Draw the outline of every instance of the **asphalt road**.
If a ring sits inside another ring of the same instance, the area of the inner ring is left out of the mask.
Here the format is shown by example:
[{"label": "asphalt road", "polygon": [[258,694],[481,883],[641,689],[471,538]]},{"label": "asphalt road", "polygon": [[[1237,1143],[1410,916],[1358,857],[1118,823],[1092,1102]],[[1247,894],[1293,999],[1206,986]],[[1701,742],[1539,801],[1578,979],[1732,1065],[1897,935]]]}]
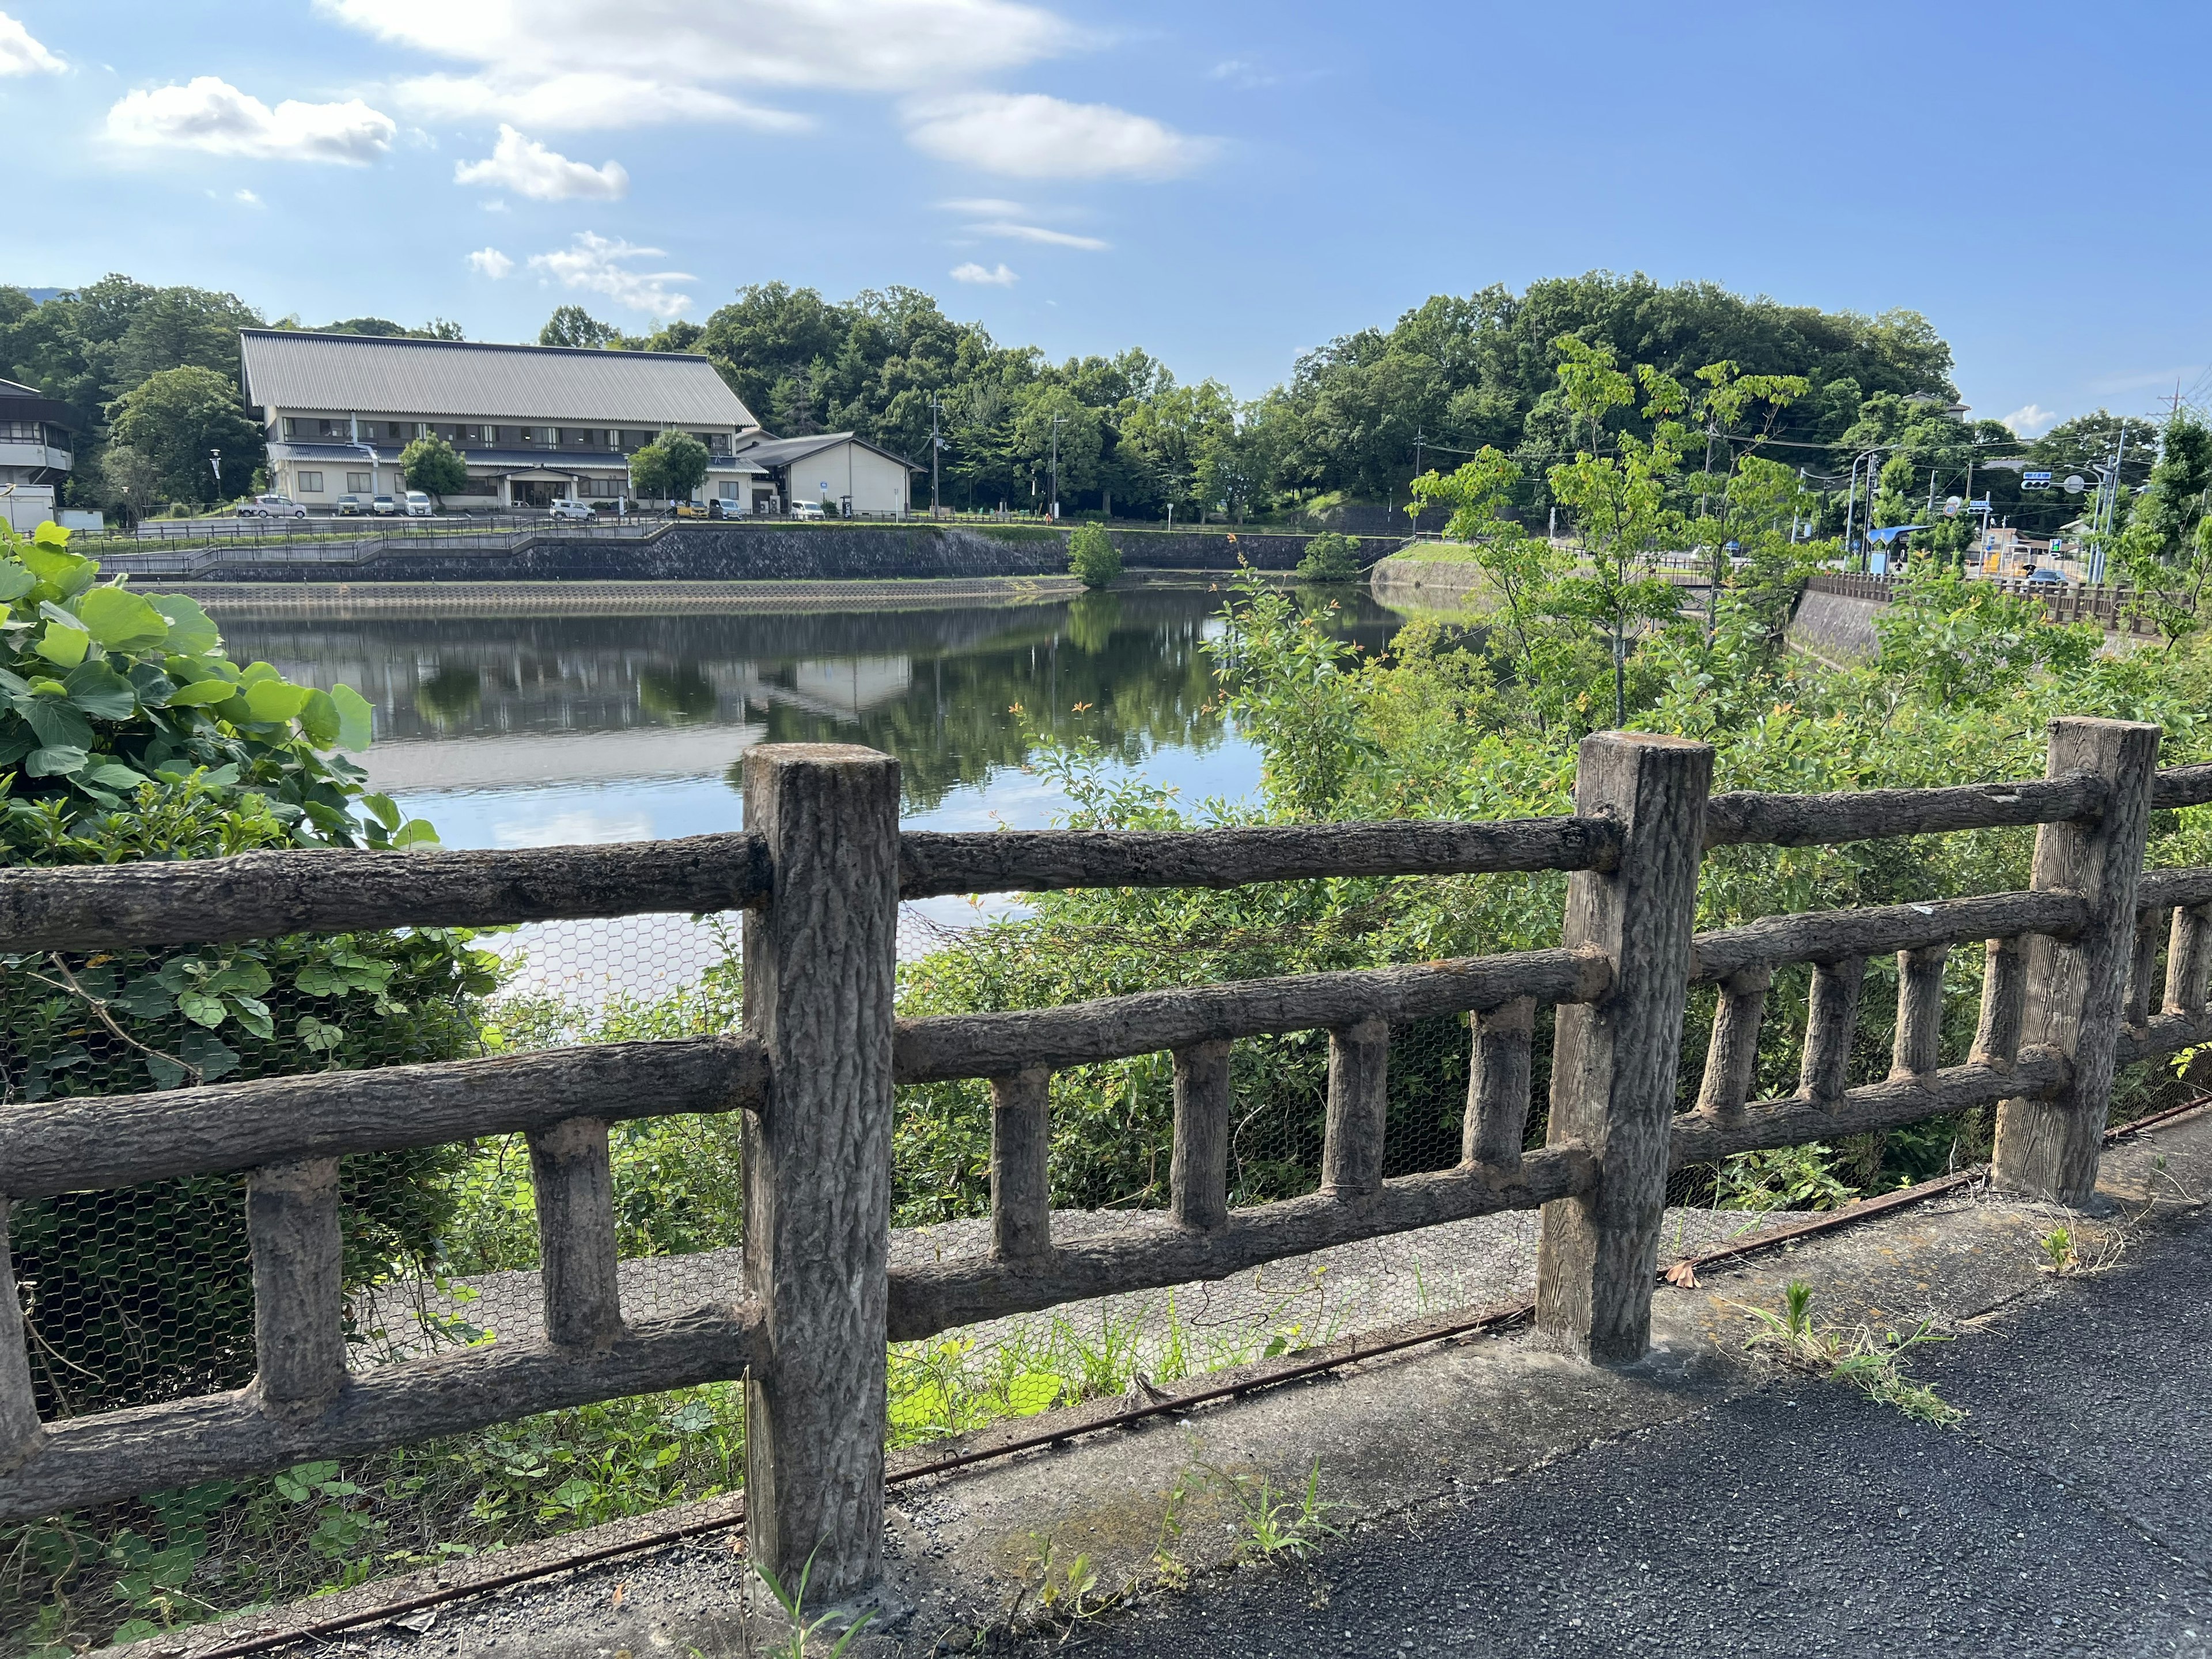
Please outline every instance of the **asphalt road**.
[{"label": "asphalt road", "polygon": [[1470,1494],[1463,1503],[1340,1540],[1309,1565],[1250,1570],[1079,1631],[1068,1646],[1091,1655],[1237,1659],[1249,1656],[1477,1654],[1731,1656],[1881,1655],[1886,1659],[2212,1655],[2212,1221],[2203,1219],[2147,1243],[2093,1285],[2070,1284],[1937,1351],[1915,1369],[1972,1416],[1960,1431],[1924,1426],[1830,1382],[1784,1386]]}]

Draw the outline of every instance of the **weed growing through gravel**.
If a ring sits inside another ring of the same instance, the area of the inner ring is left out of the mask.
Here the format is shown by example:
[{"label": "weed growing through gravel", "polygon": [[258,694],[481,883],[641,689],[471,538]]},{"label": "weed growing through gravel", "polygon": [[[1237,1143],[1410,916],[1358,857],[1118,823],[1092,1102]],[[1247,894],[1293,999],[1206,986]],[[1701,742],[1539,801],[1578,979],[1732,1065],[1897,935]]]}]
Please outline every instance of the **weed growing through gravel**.
[{"label": "weed growing through gravel", "polygon": [[1956,1427],[1966,1419],[1966,1411],[1944,1400],[1932,1387],[1909,1377],[1901,1364],[1902,1357],[1915,1346],[1953,1340],[1923,1318],[1908,1335],[1888,1330],[1878,1338],[1867,1326],[1850,1332],[1832,1324],[1815,1324],[1810,1313],[1811,1289],[1804,1281],[1793,1281],[1785,1287],[1784,1310],[1745,1307],[1741,1310],[1760,1325],[1746,1346],[1778,1348],[1783,1363],[1802,1371],[1845,1382],[1913,1419],[1942,1427]]}]

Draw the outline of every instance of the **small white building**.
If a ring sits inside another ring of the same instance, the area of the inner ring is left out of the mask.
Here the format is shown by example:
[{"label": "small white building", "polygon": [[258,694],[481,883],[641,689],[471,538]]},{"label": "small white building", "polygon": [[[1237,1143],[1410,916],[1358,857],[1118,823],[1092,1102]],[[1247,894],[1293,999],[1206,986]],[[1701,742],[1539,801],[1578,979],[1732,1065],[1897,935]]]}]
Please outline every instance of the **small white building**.
[{"label": "small white building", "polygon": [[82,420],[68,405],[45,397],[36,388],[0,379],[0,485],[44,486],[49,489],[49,497],[65,483],[74,467],[75,433],[82,428]]},{"label": "small white building", "polygon": [[702,495],[745,511],[765,468],[737,452],[759,432],[758,422],[704,356],[454,342],[261,329],[240,331],[245,402],[265,426],[272,489],[311,507],[334,507],[341,496],[399,493],[399,454],[415,440],[434,435],[453,445],[465,459],[471,487],[445,503],[458,509],[543,507],[559,498],[611,504],[629,494],[627,455],[668,431],[686,431],[707,447],[711,461]]},{"label": "small white building", "polygon": [[814,502],[842,516],[903,517],[908,507],[910,477],[918,469],[902,458],[848,431],[778,440],[759,434],[739,446],[736,459],[758,465],[767,476],[756,484],[756,499],[769,511],[772,495],[784,508],[799,502]]}]

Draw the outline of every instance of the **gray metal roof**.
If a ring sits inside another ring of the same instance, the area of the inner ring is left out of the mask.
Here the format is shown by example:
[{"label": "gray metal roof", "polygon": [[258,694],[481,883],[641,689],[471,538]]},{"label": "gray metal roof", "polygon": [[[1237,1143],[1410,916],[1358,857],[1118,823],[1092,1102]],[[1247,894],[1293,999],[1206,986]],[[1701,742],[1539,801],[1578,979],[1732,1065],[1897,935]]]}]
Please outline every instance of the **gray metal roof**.
[{"label": "gray metal roof", "polygon": [[436,341],[276,330],[244,330],[240,336],[247,404],[251,406],[386,415],[640,426],[756,427],[755,418],[703,356]]},{"label": "gray metal roof", "polygon": [[[538,449],[510,450],[465,447],[459,452],[468,465],[485,467],[548,466],[555,470],[626,468],[627,457],[614,453]],[[379,464],[396,466],[403,447],[391,444],[358,445],[344,442],[279,442],[268,443],[266,450],[270,459],[368,465],[368,450],[374,448]],[[764,474],[767,470],[744,455],[735,457],[709,454],[709,473]]]},{"label": "gray metal roof", "polygon": [[785,466],[821,451],[849,441],[918,471],[917,465],[849,431],[785,439],[765,439],[741,445],[739,457],[770,468]]}]

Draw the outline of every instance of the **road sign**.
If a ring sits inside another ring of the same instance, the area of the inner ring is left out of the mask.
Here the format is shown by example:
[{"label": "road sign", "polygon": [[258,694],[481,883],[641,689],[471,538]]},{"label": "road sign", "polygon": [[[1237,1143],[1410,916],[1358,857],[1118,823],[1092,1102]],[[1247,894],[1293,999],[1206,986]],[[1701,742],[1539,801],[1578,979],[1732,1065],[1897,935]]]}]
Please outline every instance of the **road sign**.
[{"label": "road sign", "polygon": [[2069,474],[2063,483],[2063,487],[2068,493],[2078,495],[2086,488],[2086,481],[2079,473]]},{"label": "road sign", "polygon": [[1948,497],[1944,504],[1943,511],[1947,517],[1956,517],[1964,505],[1963,499],[1956,495]]},{"label": "road sign", "polygon": [[2042,489],[2050,487],[2053,475],[2048,471],[2024,471],[2022,476],[2022,489]]}]

